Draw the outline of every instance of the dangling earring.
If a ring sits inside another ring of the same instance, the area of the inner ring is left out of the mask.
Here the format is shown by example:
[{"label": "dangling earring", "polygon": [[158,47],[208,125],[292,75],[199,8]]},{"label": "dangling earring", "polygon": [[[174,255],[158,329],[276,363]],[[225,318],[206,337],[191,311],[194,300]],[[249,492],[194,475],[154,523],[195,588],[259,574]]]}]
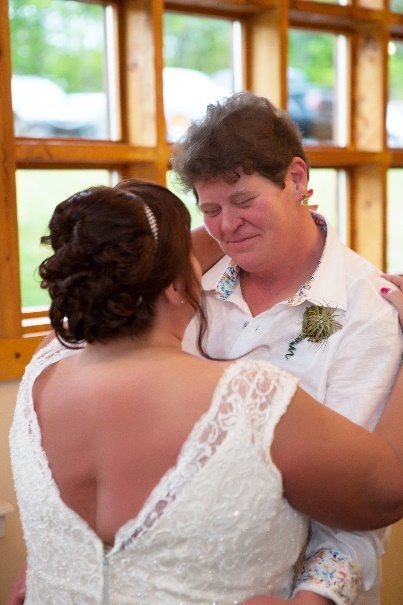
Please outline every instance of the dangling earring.
[{"label": "dangling earring", "polygon": [[301,200],[301,205],[306,206],[310,205],[309,204],[309,198],[313,195],[314,191],[312,188],[308,190],[303,194]]}]

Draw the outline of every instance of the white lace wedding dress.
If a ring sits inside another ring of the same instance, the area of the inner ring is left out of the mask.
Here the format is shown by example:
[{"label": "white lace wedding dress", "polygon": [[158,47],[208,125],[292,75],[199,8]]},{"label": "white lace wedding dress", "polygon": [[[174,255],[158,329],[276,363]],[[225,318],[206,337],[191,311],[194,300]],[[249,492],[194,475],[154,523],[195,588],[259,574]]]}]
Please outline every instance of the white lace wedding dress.
[{"label": "white lace wedding dress", "polygon": [[61,500],[58,489],[52,477],[45,453],[41,446],[41,435],[31,396],[32,383],[46,366],[74,353],[54,341],[36,355],[27,369],[20,388],[10,439],[13,471],[28,555],[26,605],[194,605],[234,605],[261,593],[289,597],[293,574],[293,566],[305,541],[308,520],[291,508],[283,497],[281,475],[270,459],[269,449],[275,426],[285,411],[297,385],[294,378],[266,362],[242,360],[235,362],[225,371],[216,388],[210,407],[194,427],[183,447],[176,465],[163,476],[139,514],[118,530],[113,548],[107,550],[91,528]]}]

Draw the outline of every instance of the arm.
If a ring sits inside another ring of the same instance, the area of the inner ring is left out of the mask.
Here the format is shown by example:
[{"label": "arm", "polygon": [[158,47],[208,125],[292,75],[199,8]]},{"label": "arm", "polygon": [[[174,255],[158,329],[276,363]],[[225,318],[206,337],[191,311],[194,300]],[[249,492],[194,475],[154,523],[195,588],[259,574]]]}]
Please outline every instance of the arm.
[{"label": "arm", "polygon": [[[368,590],[376,577],[378,569],[377,561],[382,555],[385,548],[382,529],[376,532],[356,533],[333,530],[318,523],[313,523],[313,537],[309,546],[308,557],[305,561],[305,568],[299,579],[296,595],[289,601],[312,605],[320,603],[352,604],[357,595],[363,576],[365,589]],[[340,375],[340,386],[332,396],[338,409],[338,399],[345,393],[347,402],[341,406],[348,415],[349,398],[354,407],[359,406],[365,415],[360,418],[361,422],[368,421],[382,401],[382,393],[387,393],[388,386],[393,376],[390,371],[396,366],[399,344],[395,323],[387,320],[388,330],[383,329],[385,322],[377,320],[368,329],[364,338],[359,333],[358,338],[350,340],[345,349],[351,348],[356,359],[356,367],[346,359],[344,368],[342,362],[334,378],[337,385],[337,375]],[[384,416],[377,429],[394,448],[393,401],[397,407],[403,398],[402,372],[399,377]],[[385,275],[399,288],[400,292],[381,292],[397,309],[403,330],[403,277]],[[362,387],[354,394],[354,374],[360,384],[360,374],[365,371],[361,378],[369,386],[366,397]],[[365,351],[374,351],[374,359],[382,359],[375,372],[371,372],[373,361],[365,359]],[[261,604],[278,605],[267,597],[262,597]],[[385,366],[389,368],[388,375],[379,374],[379,367],[384,371]],[[366,402],[368,395],[374,400]],[[373,333],[373,340],[367,337]],[[369,407],[371,414],[365,410]],[[359,404],[360,395],[363,401]],[[349,376],[349,366],[352,371]],[[396,359],[393,359],[394,350]]]},{"label": "arm", "polygon": [[[326,395],[326,404],[361,424],[373,427],[390,390],[400,358],[401,345],[400,336],[396,328],[396,318],[385,305],[378,306],[374,300],[369,315],[364,323],[360,320],[358,307],[353,313],[354,323],[351,333],[343,337],[332,367]],[[360,592],[365,599],[364,591],[372,590],[367,602],[376,601],[377,584],[379,580],[380,559],[386,550],[387,542],[387,535],[385,531],[369,532],[348,532],[332,529],[319,523],[312,522],[312,533],[303,570],[297,582],[297,590],[313,590],[329,597],[338,605],[351,605]]]},{"label": "arm", "polygon": [[[403,370],[401,370],[377,431],[381,438],[364,430],[323,406],[318,405],[305,392],[298,390],[287,411],[276,428],[272,451],[272,458],[281,471],[287,498],[294,507],[326,523],[347,527],[365,527],[367,522],[383,524],[393,521],[394,515],[403,514],[403,437],[400,429],[403,418]],[[262,596],[246,601],[243,605],[281,605],[288,602],[300,605],[323,605],[340,601],[308,591],[301,590],[289,601],[266,596]],[[377,519],[378,514],[385,504],[391,515],[381,516]],[[392,492],[383,500],[382,492],[390,487]],[[396,492],[392,485],[397,480]],[[365,460],[368,455],[371,459]]]},{"label": "arm", "polygon": [[[403,368],[399,373],[386,407],[374,431],[382,436],[391,446],[402,462],[403,460],[400,448],[400,442],[394,426],[395,418],[397,418],[399,413],[399,408],[403,406]],[[381,291],[382,295],[391,302],[398,312],[400,324],[403,332],[403,276],[383,275],[397,286],[397,290],[386,292]]]},{"label": "arm", "polygon": [[403,331],[403,276],[395,275],[385,274],[381,276],[388,280],[398,288],[396,289],[390,289],[387,291],[384,289],[381,290],[381,293],[385,299],[389,301],[396,309],[398,313],[401,327]]},{"label": "arm", "polygon": [[363,530],[383,527],[399,520],[403,515],[403,435],[401,431],[403,420],[403,406],[395,405],[395,400],[403,398],[402,382],[399,378],[395,394],[387,408],[387,425],[389,433],[393,434],[394,448],[390,446],[380,434],[372,434],[338,414],[314,401],[306,392],[298,389],[286,413],[277,425],[271,451],[273,460],[282,473],[285,496],[292,506],[322,523],[351,530]]},{"label": "arm", "polygon": [[222,258],[224,254],[218,243],[211,237],[204,226],[201,226],[192,230],[192,237],[193,251],[201,266],[203,274],[207,272],[212,266]]},{"label": "arm", "polygon": [[23,605],[25,598],[25,592],[26,570],[26,566],[25,564],[19,575],[13,587],[10,595],[7,601],[6,605]]}]

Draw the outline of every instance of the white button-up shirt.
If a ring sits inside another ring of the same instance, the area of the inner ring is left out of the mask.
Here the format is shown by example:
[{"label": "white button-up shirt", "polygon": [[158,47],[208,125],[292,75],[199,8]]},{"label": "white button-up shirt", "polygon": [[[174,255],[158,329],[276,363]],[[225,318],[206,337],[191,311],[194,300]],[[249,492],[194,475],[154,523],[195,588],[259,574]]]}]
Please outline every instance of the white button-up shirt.
[{"label": "white button-up shirt", "polygon": [[[268,360],[298,376],[302,387],[316,399],[362,426],[372,429],[380,415],[400,365],[403,342],[395,309],[380,296],[379,289],[386,284],[375,267],[341,243],[334,229],[321,223],[327,231],[326,242],[321,259],[314,274],[291,299],[279,303],[254,317],[242,297],[237,268],[226,255],[203,278],[209,325],[205,349],[214,358],[232,359],[246,354],[257,359]],[[337,605],[346,605],[354,602],[363,605],[379,605],[379,594],[362,593],[359,601],[355,601],[362,573],[365,591],[377,583],[378,559],[384,552],[383,532],[352,532],[336,531],[313,522],[312,535],[306,555],[313,555],[301,576],[298,589],[310,590],[334,600]],[[305,309],[311,305],[328,306],[336,309],[337,321],[343,326],[325,341],[317,344],[304,339],[296,344],[294,351],[288,347],[300,334]],[[197,319],[193,319],[183,339],[183,349],[196,354]],[[320,226],[320,216],[314,218]]]}]

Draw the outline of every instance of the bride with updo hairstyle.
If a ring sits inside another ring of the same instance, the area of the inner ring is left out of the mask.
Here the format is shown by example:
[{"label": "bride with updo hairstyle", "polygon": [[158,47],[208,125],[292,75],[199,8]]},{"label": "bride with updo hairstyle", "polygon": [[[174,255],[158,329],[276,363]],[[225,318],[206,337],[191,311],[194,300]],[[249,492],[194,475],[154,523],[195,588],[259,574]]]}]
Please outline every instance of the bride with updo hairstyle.
[{"label": "bride with updo hairstyle", "polygon": [[48,289],[51,298],[50,319],[56,335],[46,340],[28,365],[20,386],[10,437],[12,467],[27,551],[25,605],[124,605],[216,605],[270,603],[270,596],[285,600],[291,597],[294,569],[306,542],[310,518],[341,528],[363,530],[391,524],[403,516],[403,377],[399,377],[380,423],[372,434],[318,403],[298,387],[298,379],[268,362],[245,358],[226,362],[193,356],[182,351],[181,340],[191,317],[201,312],[201,270],[191,248],[189,212],[172,192],[158,185],[128,179],[114,187],[93,187],[74,195],[57,206],[50,221],[50,234],[43,239],[54,251],[39,267],[43,288]]},{"label": "bride with updo hairstyle", "polygon": [[183,280],[185,297],[194,309],[199,311],[204,326],[205,319],[199,304],[200,287],[196,280],[191,262],[190,214],[186,207],[175,195],[165,188],[147,183],[126,181],[114,188],[101,186],[87,189],[72,196],[57,206],[50,222],[50,235],[41,238],[41,242],[52,246],[54,254],[42,262],[39,268],[42,288],[48,289],[51,298],[50,319],[56,334],[64,343],[103,342],[122,336],[140,336],[151,328],[155,314],[155,303],[162,290],[179,277]]}]

